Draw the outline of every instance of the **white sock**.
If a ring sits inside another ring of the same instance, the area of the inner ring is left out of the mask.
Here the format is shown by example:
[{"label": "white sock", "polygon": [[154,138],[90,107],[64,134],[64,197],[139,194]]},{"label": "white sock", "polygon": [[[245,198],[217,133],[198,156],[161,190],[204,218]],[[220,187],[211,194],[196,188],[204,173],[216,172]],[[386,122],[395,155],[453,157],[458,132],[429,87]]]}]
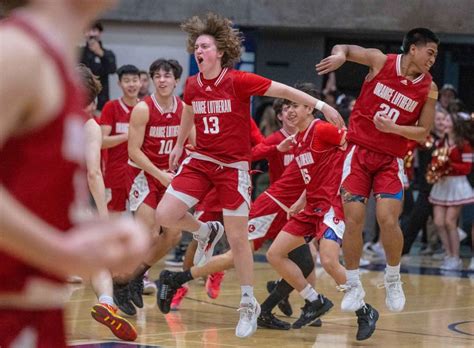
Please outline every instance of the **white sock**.
[{"label": "white sock", "polygon": [[318,294],[313,287],[309,284],[300,292],[300,294],[304,299],[309,301],[312,302],[317,300],[318,298]]},{"label": "white sock", "polygon": [[254,297],[253,286],[248,285],[244,285],[242,286],[241,287],[241,303],[251,303]]},{"label": "white sock", "polygon": [[113,298],[111,296],[105,295],[100,295],[99,300],[100,304],[101,303],[107,304],[111,306],[115,306],[114,303]]},{"label": "white sock", "polygon": [[208,237],[209,231],[209,226],[205,223],[198,221],[200,224],[200,225],[199,229],[191,233],[196,234],[200,237],[198,238],[204,239]]},{"label": "white sock", "polygon": [[391,266],[387,264],[386,267],[385,272],[385,276],[392,279],[394,278],[398,278],[400,275],[400,264],[399,264],[396,266]]},{"label": "white sock", "polygon": [[360,275],[358,267],[357,269],[353,270],[346,270],[346,282],[349,284],[354,284],[360,282]]}]

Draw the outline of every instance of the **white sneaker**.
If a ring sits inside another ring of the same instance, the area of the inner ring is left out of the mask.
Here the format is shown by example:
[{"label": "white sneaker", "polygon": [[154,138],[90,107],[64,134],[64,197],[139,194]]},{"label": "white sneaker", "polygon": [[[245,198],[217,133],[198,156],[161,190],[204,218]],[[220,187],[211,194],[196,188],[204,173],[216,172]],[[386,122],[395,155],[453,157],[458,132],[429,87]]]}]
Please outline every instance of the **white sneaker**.
[{"label": "white sneaker", "polygon": [[198,242],[198,245],[194,257],[194,265],[198,265],[201,266],[207,263],[212,256],[216,245],[224,233],[224,226],[220,222],[216,221],[207,222],[209,229],[208,235],[204,238],[200,238],[197,234],[193,234],[193,238]]},{"label": "white sneaker", "polygon": [[146,295],[152,295],[156,293],[157,291],[157,287],[155,283],[156,282],[151,281],[148,277],[144,277],[144,283],[143,294]]},{"label": "white sneaker", "polygon": [[455,271],[462,270],[463,266],[462,260],[458,257],[451,257],[447,260],[446,264],[443,269],[451,271]]},{"label": "white sneaker", "polygon": [[406,299],[403,291],[401,279],[400,275],[394,277],[390,277],[390,280],[386,275],[384,278],[384,286],[386,290],[386,297],[385,301],[388,309],[393,312],[399,312],[403,310],[405,305]]},{"label": "white sneaker", "polygon": [[469,267],[468,265],[468,270],[473,271],[474,271],[474,257],[472,257],[471,260]]},{"label": "white sneaker", "polygon": [[344,296],[341,303],[341,310],[345,312],[354,312],[361,308],[364,304],[363,300],[365,296],[365,292],[360,281],[356,283],[352,284],[347,283],[338,287],[339,290],[345,292]]},{"label": "white sneaker", "polygon": [[242,302],[238,310],[240,313],[240,318],[235,331],[235,335],[240,338],[245,338],[250,336],[256,332],[257,328],[257,319],[261,313],[261,309],[258,303],[254,297],[252,302],[247,304]]}]

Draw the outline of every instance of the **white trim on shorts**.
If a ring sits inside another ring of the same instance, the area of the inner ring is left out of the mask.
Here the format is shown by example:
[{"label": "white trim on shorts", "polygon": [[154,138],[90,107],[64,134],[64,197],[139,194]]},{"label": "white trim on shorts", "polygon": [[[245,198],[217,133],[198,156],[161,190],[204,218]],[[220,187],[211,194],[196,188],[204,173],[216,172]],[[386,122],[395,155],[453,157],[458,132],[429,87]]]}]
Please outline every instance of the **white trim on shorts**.
[{"label": "white trim on shorts", "polygon": [[357,145],[353,145],[349,152],[346,156],[344,160],[343,167],[342,175],[341,180],[340,186],[341,188],[344,182],[350,174],[351,172],[351,165],[353,156]]},{"label": "white trim on shorts", "polygon": [[234,210],[226,209],[225,208],[221,211],[223,211],[223,216],[229,216],[244,217],[248,217],[249,213],[249,207],[246,201],[244,201],[238,208]]},{"label": "white trim on shorts", "polygon": [[[248,237],[248,241],[253,240],[261,238],[265,236],[268,232],[275,218],[278,214],[278,212],[275,213],[261,216],[259,216],[249,220],[248,223],[249,232]],[[251,228],[254,231],[250,231]]]},{"label": "white trim on shorts", "polygon": [[175,190],[172,186],[172,184],[170,184],[167,189],[166,192],[167,193],[171,195],[172,195],[180,200],[188,206],[188,208],[191,208],[196,205],[199,201],[198,199],[185,193]]},{"label": "white trim on shorts", "polygon": [[331,205],[331,207],[328,212],[324,215],[323,222],[326,226],[330,227],[342,241],[343,237],[345,230],[345,222],[341,219],[336,219],[335,216],[335,212],[333,207]]},{"label": "white trim on shorts", "polygon": [[[129,200],[130,211],[134,212],[137,211],[140,206],[144,201],[150,192],[148,180],[143,169],[135,176],[129,193],[128,202]],[[138,197],[135,197],[135,191],[138,195]]]},{"label": "white trim on shorts", "polygon": [[[401,189],[404,190],[404,187],[409,185],[409,181],[405,171],[404,165],[404,161],[402,158],[398,158],[397,156],[396,160],[398,165],[398,177],[401,183]],[[404,184],[406,183],[407,185]]]}]

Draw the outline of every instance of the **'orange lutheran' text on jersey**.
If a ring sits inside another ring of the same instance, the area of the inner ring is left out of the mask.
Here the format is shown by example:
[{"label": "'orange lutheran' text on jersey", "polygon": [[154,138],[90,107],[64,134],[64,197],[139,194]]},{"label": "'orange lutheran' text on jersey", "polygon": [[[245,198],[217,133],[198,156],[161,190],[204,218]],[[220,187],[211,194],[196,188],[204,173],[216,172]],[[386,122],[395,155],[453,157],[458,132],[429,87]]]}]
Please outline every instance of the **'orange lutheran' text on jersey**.
[{"label": "'orange lutheran' text on jersey", "polygon": [[206,81],[200,73],[187,79],[184,94],[184,102],[192,107],[194,112],[194,120],[196,128],[196,152],[190,155],[198,159],[207,160],[231,167],[247,170],[251,159],[250,132],[250,96],[255,95],[264,95],[272,81],[263,77],[250,73],[224,68],[216,79]]},{"label": "'orange lutheran' text on jersey", "polygon": [[408,139],[392,133],[385,133],[377,130],[373,121],[375,115],[392,118],[397,125],[413,126],[417,123],[422,109],[426,101],[431,87],[432,79],[431,74],[422,74],[412,82],[401,75],[401,55],[388,54],[385,64],[381,70],[372,80],[364,82],[359,96],[350,117],[349,131],[347,137],[350,142],[363,146],[371,150],[399,157],[404,157],[408,143]]}]

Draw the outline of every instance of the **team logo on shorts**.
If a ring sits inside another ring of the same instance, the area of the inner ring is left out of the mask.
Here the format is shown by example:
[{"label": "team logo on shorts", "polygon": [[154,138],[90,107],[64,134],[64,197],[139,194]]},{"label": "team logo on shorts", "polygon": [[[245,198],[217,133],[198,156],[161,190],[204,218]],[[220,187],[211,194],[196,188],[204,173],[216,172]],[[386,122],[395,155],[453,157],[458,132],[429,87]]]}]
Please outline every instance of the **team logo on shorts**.
[{"label": "team logo on shorts", "polygon": [[139,197],[139,192],[136,190],[134,190],[133,193],[134,197],[137,198]]},{"label": "team logo on shorts", "polygon": [[249,224],[248,227],[248,232],[250,233],[254,232],[256,228],[255,225],[251,224]]},{"label": "team logo on shorts", "polygon": [[336,217],[333,217],[333,221],[336,225],[339,224],[340,221],[341,220]]}]

